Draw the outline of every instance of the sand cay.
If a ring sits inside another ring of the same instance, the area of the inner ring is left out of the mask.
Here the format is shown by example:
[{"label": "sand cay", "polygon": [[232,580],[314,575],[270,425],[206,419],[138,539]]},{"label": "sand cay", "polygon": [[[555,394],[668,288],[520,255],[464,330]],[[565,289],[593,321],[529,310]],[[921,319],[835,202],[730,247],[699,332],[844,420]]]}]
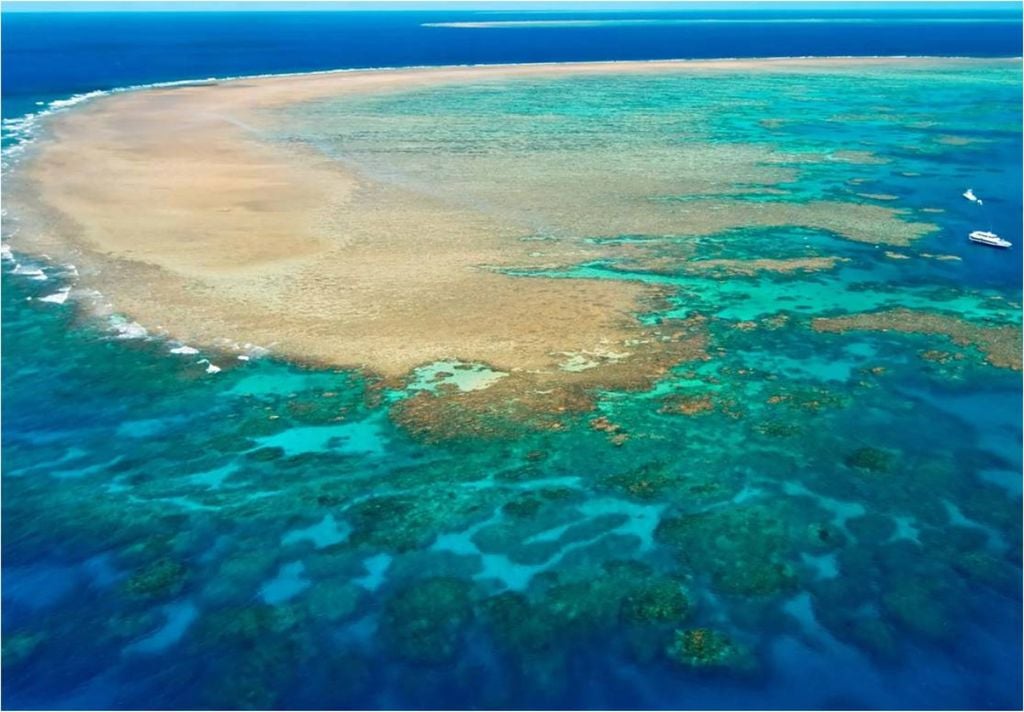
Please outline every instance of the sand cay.
[{"label": "sand cay", "polygon": [[[637,382],[623,362],[646,369],[668,338],[641,326],[636,317],[663,296],[659,288],[637,282],[510,276],[501,270],[569,266],[606,258],[645,257],[646,246],[589,239],[624,234],[705,235],[737,226],[800,225],[828,230],[855,241],[905,245],[935,227],[889,206],[833,202],[745,202],[729,196],[729,186],[742,182],[768,191],[794,173],[793,162],[763,146],[716,153],[711,145],[686,146],[659,168],[633,172],[631,181],[588,150],[542,156],[531,177],[502,174],[518,154],[507,150],[503,163],[465,163],[466,188],[399,180],[303,142],[278,140],[289,108],[343,97],[416,90],[451,84],[616,74],[843,71],[890,62],[926,63],[930,60],[777,60],[546,65],[337,72],[141,90],[104,97],[50,119],[47,138],[34,148],[7,183],[7,206],[20,225],[15,248],[74,261],[81,274],[79,286],[98,290],[118,310],[153,330],[202,346],[224,339],[258,344],[286,357],[401,377],[416,366],[443,358],[486,363],[498,369],[559,373],[568,353],[617,353],[613,369],[599,364],[587,382],[615,387]],[[650,201],[650,194],[704,195],[696,202]],[[685,170],[711,162],[715,170]],[[805,163],[827,159],[821,156],[803,156]]]}]

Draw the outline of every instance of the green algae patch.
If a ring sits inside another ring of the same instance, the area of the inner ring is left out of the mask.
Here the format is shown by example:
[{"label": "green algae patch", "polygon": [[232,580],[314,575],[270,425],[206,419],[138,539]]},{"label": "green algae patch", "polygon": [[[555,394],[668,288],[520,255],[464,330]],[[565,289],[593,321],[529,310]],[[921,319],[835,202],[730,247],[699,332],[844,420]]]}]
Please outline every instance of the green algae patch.
[{"label": "green algae patch", "polygon": [[984,353],[986,361],[993,366],[1020,371],[1022,367],[1022,333],[1020,325],[1015,323],[998,325],[979,324],[956,317],[937,313],[906,309],[893,310],[838,317],[816,318],[811,323],[812,328],[817,332],[838,333],[860,330],[879,331],[944,336],[961,346],[974,346]]},{"label": "green algae patch", "polygon": [[396,594],[384,604],[380,625],[383,638],[396,653],[410,662],[422,664],[442,664],[455,657],[464,628],[473,617],[473,613],[469,593],[471,586],[468,582],[455,578],[437,577],[414,582]]}]

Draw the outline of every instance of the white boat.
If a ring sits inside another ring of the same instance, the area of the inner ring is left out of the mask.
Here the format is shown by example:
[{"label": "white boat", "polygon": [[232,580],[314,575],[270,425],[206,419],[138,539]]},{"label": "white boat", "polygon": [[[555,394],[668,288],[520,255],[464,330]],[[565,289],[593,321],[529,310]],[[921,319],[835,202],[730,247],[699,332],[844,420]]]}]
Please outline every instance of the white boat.
[{"label": "white boat", "polygon": [[1013,244],[1001,238],[993,232],[976,230],[968,234],[970,241],[977,243],[1000,248],[1009,248]]},{"label": "white boat", "polygon": [[972,202],[976,202],[977,204],[982,205],[983,201],[974,194],[972,188],[968,188],[962,195],[965,198]]}]

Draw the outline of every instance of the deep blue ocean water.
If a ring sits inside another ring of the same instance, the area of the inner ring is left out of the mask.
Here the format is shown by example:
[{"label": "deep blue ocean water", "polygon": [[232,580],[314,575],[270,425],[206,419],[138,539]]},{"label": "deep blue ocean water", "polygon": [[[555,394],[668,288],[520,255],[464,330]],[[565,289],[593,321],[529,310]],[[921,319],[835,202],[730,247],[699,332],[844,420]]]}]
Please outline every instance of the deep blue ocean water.
[{"label": "deep blue ocean water", "polygon": [[[806,594],[788,601],[784,619],[756,602],[731,608],[773,631],[760,655],[773,663],[767,676],[684,675],[658,662],[636,663],[635,641],[601,631],[598,646],[575,639],[568,662],[541,645],[522,677],[494,673],[520,659],[495,653],[472,627],[452,672],[353,654],[379,610],[374,593],[393,601],[386,579],[415,578],[416,566],[465,577],[465,565],[453,561],[333,551],[349,525],[324,513],[332,498],[353,494],[333,478],[391,478],[416,493],[420,477],[473,491],[481,471],[515,489],[525,473],[542,470],[552,498],[581,472],[617,475],[638,455],[612,450],[586,426],[555,443],[531,435],[515,446],[430,448],[408,437],[363,401],[363,383],[348,374],[299,368],[269,359],[206,380],[193,364],[167,357],[165,343],[110,338],[90,320],[37,301],[53,287],[3,274],[3,560],[4,706],[34,708],[269,706],[485,707],[506,704],[601,708],[1020,707],[1019,567],[971,573],[987,583],[966,594],[955,576],[937,615],[916,588],[893,607],[926,609],[917,624],[927,630],[935,615],[971,618],[959,639],[919,637],[910,625],[899,666],[885,658],[891,642],[865,642],[881,661],[851,651],[859,628],[840,646],[833,635],[847,624],[830,620],[820,637],[785,634],[792,626],[818,627]],[[746,15],[751,24],[668,24],[466,29],[423,26],[427,23],[538,20],[530,13],[423,12],[114,14],[4,14],[3,19],[3,117],[13,119],[75,94],[124,86],[198,78],[358,67],[542,61],[810,55],[1019,56],[1020,21],[964,9],[959,19],[946,11],[924,20],[847,11],[846,18],[870,22],[756,23],[792,15]],[[723,486],[792,496],[798,519],[831,506],[837,518],[862,516],[861,503],[906,507],[927,475],[883,495],[829,481],[830,448],[848,447],[824,433],[847,433],[851,446],[879,442],[919,464],[947,444],[960,471],[935,477],[935,491],[958,496],[956,515],[920,507],[934,546],[962,567],[991,565],[990,558],[959,559],[961,539],[1005,538],[1009,558],[1020,557],[1019,525],[1011,516],[1020,495],[1020,375],[981,368],[948,383],[904,357],[908,342],[880,335],[853,346],[838,341],[808,352],[802,331],[782,329],[754,353],[744,341],[725,366],[733,371],[773,359],[840,400],[856,393],[865,407],[793,416],[800,427],[821,429],[821,439],[807,438],[805,472],[788,461],[785,449],[749,433],[741,469],[761,470],[764,482],[749,482],[730,470]],[[989,306],[978,294],[1019,300],[1020,260],[943,243],[973,224],[973,206],[960,200],[930,244],[966,258],[962,272],[935,262],[910,279],[860,245],[835,247],[833,238],[815,237],[853,259],[841,299],[878,294],[912,304],[917,294],[942,301],[941,288],[975,290],[950,310],[1019,320],[1019,306]],[[971,172],[1002,234],[1019,243],[1020,135],[992,130],[983,169]],[[892,391],[861,393],[842,379],[879,359],[893,372],[901,407],[924,414],[928,429],[916,435],[891,428]],[[936,172],[923,188],[908,180],[901,198],[916,206],[958,200],[966,168],[909,152],[904,157]],[[888,548],[870,565],[850,554],[841,565],[925,586],[931,573],[909,546]],[[758,299],[786,298],[787,282],[766,279],[722,297],[735,319],[757,318]],[[721,435],[721,443],[680,445],[680,459],[697,458],[712,473],[733,432],[716,421],[694,427],[694,441]],[[294,600],[316,579],[317,611],[343,655],[328,661],[317,655],[321,624]],[[325,425],[316,409],[323,392],[337,393],[351,417],[345,425]],[[395,527],[437,523],[438,514],[414,508],[411,513],[380,512]],[[232,487],[289,490],[287,498],[231,502]],[[642,408],[621,417],[670,436],[675,431]],[[600,516],[632,516],[624,526],[641,529],[646,505],[633,503]],[[529,649],[531,629],[512,607],[510,638]],[[287,456],[267,462],[240,454],[256,442]],[[679,19],[664,13],[605,13],[600,19]],[[269,605],[244,609],[237,600],[247,584]],[[294,427],[277,431],[252,416],[270,410]],[[831,601],[841,619],[847,600],[815,588],[816,600]],[[465,610],[435,591],[441,609],[457,619]],[[865,166],[858,175],[884,183],[888,168]],[[546,466],[528,459],[535,447],[555,452]],[[743,523],[725,521],[724,529],[749,544]],[[999,486],[971,489],[976,470]],[[944,557],[934,580],[939,589],[950,569]],[[828,494],[808,504],[801,487]],[[717,610],[714,600],[700,602],[702,616]],[[459,500],[440,505],[463,517]],[[580,18],[570,13],[548,14],[542,20]],[[822,298],[838,288],[822,277]],[[912,335],[911,348],[935,346]],[[959,540],[936,535],[946,525]],[[396,603],[389,615],[412,615]],[[792,467],[792,483],[775,492]],[[616,542],[599,554],[616,558]],[[708,285],[679,277],[683,287]]]},{"label": "deep blue ocean water", "polygon": [[[969,8],[960,10],[878,13],[850,11],[792,10],[781,16],[779,12],[698,12],[590,13],[416,12],[173,13],[5,14],[3,24],[3,92],[5,117],[20,115],[35,102],[98,89],[174,80],[343,68],[487,63],[727,57],[915,55],[960,56],[1017,56],[1021,53],[1020,20],[1011,13]],[[423,27],[430,23],[569,19],[593,19],[751,19],[751,24],[721,24],[474,29]],[[864,19],[864,23],[757,23],[782,17]],[[957,17],[987,20],[964,24],[955,21]],[[928,22],[912,22],[923,15]]]}]

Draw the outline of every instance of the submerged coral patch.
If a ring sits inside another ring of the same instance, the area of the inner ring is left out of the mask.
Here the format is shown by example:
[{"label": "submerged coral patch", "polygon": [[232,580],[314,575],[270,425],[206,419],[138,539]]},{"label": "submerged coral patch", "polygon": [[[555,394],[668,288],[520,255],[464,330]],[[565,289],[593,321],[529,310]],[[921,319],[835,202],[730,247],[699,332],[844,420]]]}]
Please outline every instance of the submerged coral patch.
[{"label": "submerged coral patch", "polygon": [[1022,332],[1020,324],[980,324],[944,314],[903,309],[831,318],[817,318],[812,323],[812,327],[819,332],[839,333],[858,330],[871,330],[945,336],[960,346],[975,346],[984,353],[986,361],[994,366],[1020,371],[1022,367]]}]

